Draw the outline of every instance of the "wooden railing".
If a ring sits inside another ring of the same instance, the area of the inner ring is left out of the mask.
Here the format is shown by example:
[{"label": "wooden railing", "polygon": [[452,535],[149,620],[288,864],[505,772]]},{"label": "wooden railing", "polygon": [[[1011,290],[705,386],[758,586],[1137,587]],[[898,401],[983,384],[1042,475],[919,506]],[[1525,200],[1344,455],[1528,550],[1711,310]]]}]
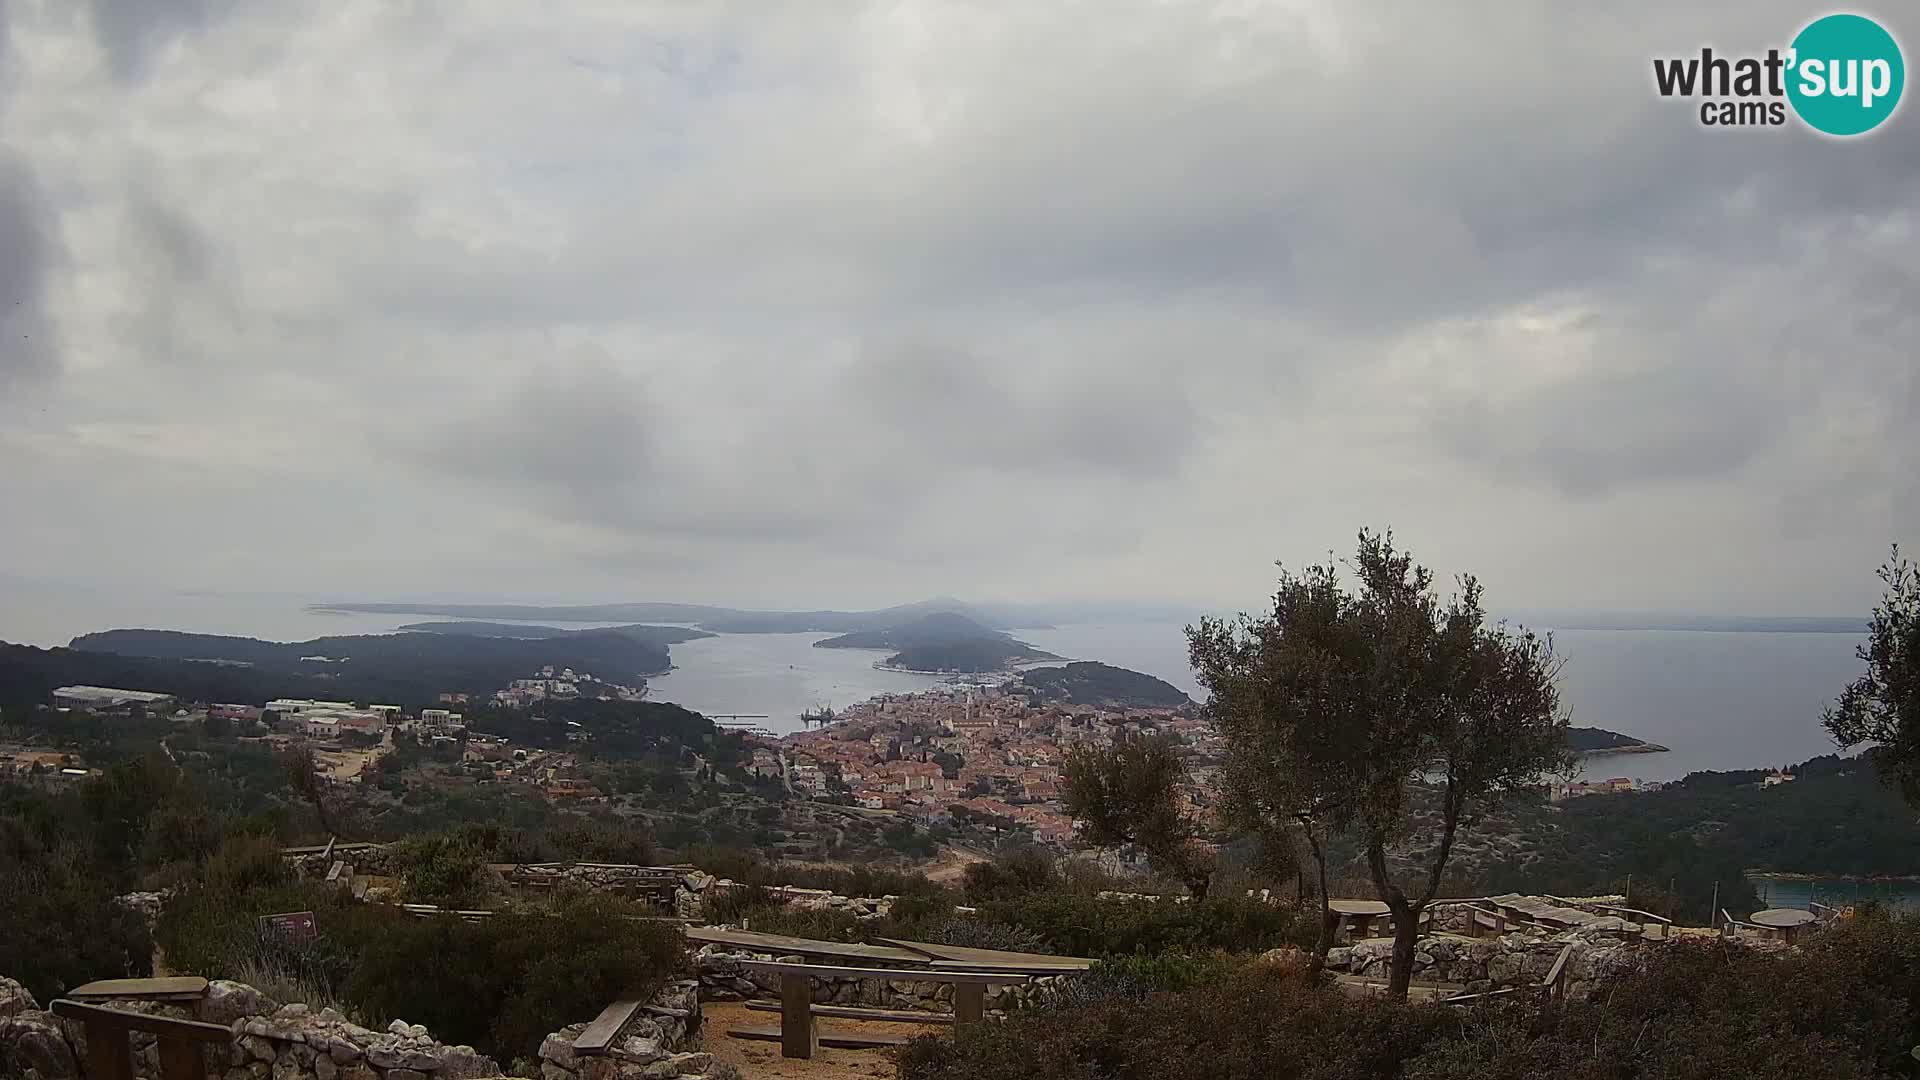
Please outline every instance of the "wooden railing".
[{"label": "wooden railing", "polygon": [[85,1028],[88,1054],[88,1075],[95,1080],[133,1080],[134,1072],[130,1040],[132,1031],[155,1034],[163,1080],[206,1080],[205,1045],[228,1045],[233,1033],[226,1026],[151,1015],[58,999],[51,1004],[54,1015],[80,1022]]}]

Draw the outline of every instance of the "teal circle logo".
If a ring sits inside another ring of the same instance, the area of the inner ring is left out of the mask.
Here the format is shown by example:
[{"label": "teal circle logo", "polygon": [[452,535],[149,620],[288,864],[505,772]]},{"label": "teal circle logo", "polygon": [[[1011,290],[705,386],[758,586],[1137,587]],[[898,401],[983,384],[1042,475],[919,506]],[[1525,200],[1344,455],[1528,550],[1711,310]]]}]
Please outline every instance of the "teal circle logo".
[{"label": "teal circle logo", "polygon": [[1787,95],[1796,113],[1811,127],[1830,136],[1851,136],[1867,133],[1885,121],[1897,108],[1904,86],[1904,64],[1900,48],[1890,33],[1873,20],[1856,14],[1831,14],[1806,25],[1792,41]]}]

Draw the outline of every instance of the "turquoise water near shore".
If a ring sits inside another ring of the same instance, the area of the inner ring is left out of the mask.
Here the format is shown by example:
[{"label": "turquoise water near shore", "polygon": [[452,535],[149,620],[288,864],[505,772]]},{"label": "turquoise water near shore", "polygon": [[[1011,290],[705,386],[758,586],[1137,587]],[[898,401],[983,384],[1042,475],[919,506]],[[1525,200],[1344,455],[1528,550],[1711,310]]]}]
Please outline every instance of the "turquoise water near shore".
[{"label": "turquoise water near shore", "polygon": [[1909,910],[1920,910],[1920,881],[1851,881],[1836,879],[1793,880],[1791,879],[1751,879],[1753,887],[1767,907],[1807,908],[1811,900],[1837,907],[1871,901]]}]

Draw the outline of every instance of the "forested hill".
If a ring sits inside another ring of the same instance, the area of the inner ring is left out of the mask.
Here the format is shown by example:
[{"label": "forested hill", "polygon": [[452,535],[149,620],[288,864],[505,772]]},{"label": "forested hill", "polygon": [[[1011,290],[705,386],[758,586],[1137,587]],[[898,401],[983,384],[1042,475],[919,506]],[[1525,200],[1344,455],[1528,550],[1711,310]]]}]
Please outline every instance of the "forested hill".
[{"label": "forested hill", "polygon": [[615,630],[574,632],[555,637],[532,639],[410,633],[324,637],[291,644],[228,636],[149,630],[113,630],[76,637],[70,645],[74,650],[165,659],[240,662],[271,671],[324,674],[331,668],[384,676],[417,671],[459,681],[463,689],[479,678],[491,690],[546,665],[571,668],[613,682],[634,681],[668,668],[667,646]]},{"label": "forested hill", "polygon": [[1179,708],[1193,704],[1187,694],[1165,681],[1150,675],[1097,662],[1075,661],[1060,667],[1034,668],[1023,673],[1022,681],[1040,701],[1115,708]]},{"label": "forested hill", "polygon": [[895,650],[895,654],[886,661],[887,666],[909,670],[966,673],[1001,671],[1019,662],[1059,658],[1053,655],[957,613],[935,613],[888,627],[851,633],[816,642],[814,647]]},{"label": "forested hill", "polygon": [[610,681],[633,685],[668,667],[667,646],[612,632],[577,632],[560,638],[531,640],[413,633],[322,638],[291,644],[236,637],[142,630],[119,630],[81,636],[67,650],[9,646],[0,649],[0,704],[41,704],[60,685],[91,684],[164,692],[192,700],[260,703],[275,697],[317,697],[416,705],[434,702],[443,691],[485,695],[544,666],[567,667]]}]

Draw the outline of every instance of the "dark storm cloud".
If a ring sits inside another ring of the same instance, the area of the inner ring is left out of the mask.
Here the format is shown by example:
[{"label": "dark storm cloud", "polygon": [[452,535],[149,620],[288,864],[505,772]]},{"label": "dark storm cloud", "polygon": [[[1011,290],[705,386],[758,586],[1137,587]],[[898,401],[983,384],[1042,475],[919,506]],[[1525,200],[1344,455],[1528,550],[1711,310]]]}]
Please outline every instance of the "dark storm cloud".
[{"label": "dark storm cloud", "polygon": [[46,289],[52,250],[47,228],[52,218],[34,177],[25,165],[0,148],[0,386],[49,375],[56,367],[58,358],[53,334],[45,316]]}]

